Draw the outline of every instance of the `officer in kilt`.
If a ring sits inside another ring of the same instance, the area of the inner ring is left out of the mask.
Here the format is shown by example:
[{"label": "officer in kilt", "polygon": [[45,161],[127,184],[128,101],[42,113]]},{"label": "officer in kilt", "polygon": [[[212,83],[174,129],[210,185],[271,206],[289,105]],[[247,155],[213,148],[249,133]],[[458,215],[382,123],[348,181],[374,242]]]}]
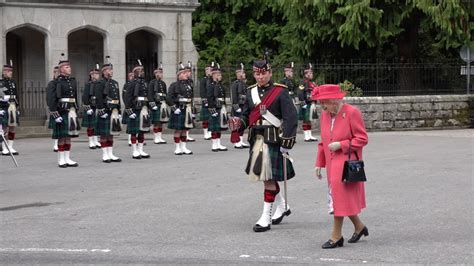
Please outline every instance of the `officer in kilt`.
[{"label": "officer in kilt", "polygon": [[[270,65],[266,59],[255,61],[253,65],[254,77],[258,83],[248,88],[246,101],[243,107],[241,118],[233,117],[229,123],[232,130],[237,129],[242,131],[249,127],[250,156],[245,170],[251,181],[264,181],[264,202],[263,213],[253,228],[254,232],[262,232],[270,230],[271,224],[279,224],[283,218],[291,213],[289,208],[285,210],[285,202],[277,182],[284,181],[283,158],[282,153],[288,153],[295,143],[297,126],[297,114],[290,96],[284,85],[271,82],[272,73]],[[293,178],[295,174],[291,161],[287,161],[287,179]],[[272,209],[274,213],[272,218]]]},{"label": "officer in kilt", "polygon": [[121,115],[120,114],[121,105],[120,98],[120,91],[118,82],[112,78],[113,76],[113,65],[109,61],[101,67],[102,79],[101,81],[103,90],[99,91],[96,91],[97,107],[97,119],[95,131],[95,135],[100,136],[100,142],[102,150],[102,160],[104,163],[117,162],[121,162],[121,159],[113,154],[113,136],[120,134],[121,129],[120,122]]},{"label": "officer in kilt", "polygon": [[192,116],[193,94],[193,90],[188,81],[188,74],[184,65],[180,62],[177,68],[177,81],[172,83],[168,89],[167,102],[171,109],[171,116],[168,125],[168,129],[174,129],[174,140],[176,147],[174,153],[176,155],[191,155],[193,152],[186,147],[187,138],[186,131],[194,127],[194,124]]},{"label": "officer in kilt", "polygon": [[208,84],[207,91],[207,97],[208,107],[210,115],[209,118],[209,131],[211,131],[212,145],[212,152],[227,151],[227,148],[221,144],[221,131],[227,130],[228,126],[228,122],[227,113],[225,102],[225,90],[221,83],[222,77],[222,72],[219,64],[217,62],[212,69],[212,81]]},{"label": "officer in kilt", "polygon": [[70,62],[66,59],[62,58],[59,62],[59,75],[56,81],[55,91],[48,95],[48,105],[50,109],[50,120],[54,121],[52,137],[54,139],[58,139],[58,165],[60,168],[73,167],[77,167],[78,163],[70,159],[71,143],[71,138],[78,137],[80,128],[77,117],[77,83],[75,78],[70,76],[71,74],[71,69]]},{"label": "officer in kilt", "polygon": [[154,144],[166,144],[167,142],[162,138],[162,134],[163,128],[162,124],[169,121],[170,112],[169,108],[166,103],[167,88],[166,84],[163,80],[163,67],[160,61],[160,66],[154,70],[155,79],[151,80],[149,84],[149,95],[153,95],[153,100],[149,102],[152,110],[152,118],[154,138]]},{"label": "officer in kilt", "polygon": [[[192,88],[193,92],[194,92],[194,82],[192,78],[192,64],[189,60],[186,66],[185,65],[187,76],[187,80],[190,87]],[[195,139],[189,136],[189,130],[186,130],[187,143],[188,142],[194,142],[195,140]],[[194,104],[192,107],[192,119],[194,120],[196,116],[196,110]],[[194,95],[194,93],[192,94]],[[193,100],[194,102],[194,99]]]},{"label": "officer in kilt", "polygon": [[[46,91],[46,102],[48,102],[48,100],[47,100],[50,94],[55,93],[56,81],[57,78],[59,74],[59,68],[58,66],[54,66],[53,71],[53,78],[50,82],[49,80]],[[53,141],[53,151],[56,152],[58,151],[58,141],[59,140],[55,139]],[[48,124],[48,129],[53,129],[53,124],[54,126],[55,121],[51,119],[48,119],[49,123]],[[48,109],[50,110],[50,108],[48,105]]]},{"label": "officer in kilt", "polygon": [[101,146],[95,133],[94,135],[94,130],[96,126],[97,116],[96,112],[97,106],[97,96],[103,89],[103,82],[100,81],[100,71],[99,66],[97,63],[95,68],[90,70],[89,75],[89,80],[85,86],[84,91],[82,95],[82,100],[84,115],[81,126],[87,128],[87,134],[89,142],[89,149],[93,149],[100,148]]},{"label": "officer in kilt", "polygon": [[312,82],[313,76],[313,71],[311,63],[309,63],[304,66],[303,76],[304,78],[301,82],[298,92],[298,98],[301,103],[300,105],[299,120],[303,121],[302,125],[304,134],[304,142],[310,142],[317,141],[317,138],[313,137],[311,129],[312,127],[312,122],[316,120],[318,116],[316,108],[316,101],[311,100],[311,94],[313,90],[317,90],[317,85]]},{"label": "officer in kilt", "polygon": [[[236,72],[236,79],[231,85],[230,89],[232,104],[232,109],[231,114],[235,117],[240,117],[242,113],[242,109],[245,102],[247,91],[246,80],[246,76],[243,62],[242,64],[241,62],[236,69],[235,74]],[[243,131],[241,132],[233,131],[231,134],[231,142],[234,143],[234,148],[239,149],[248,148],[249,144],[245,143],[243,140]]]},{"label": "officer in kilt", "polygon": [[19,103],[17,91],[17,87],[15,82],[12,78],[13,72],[13,64],[10,59],[10,63],[3,66],[2,75],[2,79],[0,79],[0,90],[3,90],[3,97],[0,97],[0,121],[2,125],[3,129],[6,129],[7,135],[7,143],[2,142],[2,155],[10,155],[10,154],[6,146],[7,144],[13,156],[19,154],[13,147],[15,136],[15,130],[19,123]]},{"label": "officer in kilt", "polygon": [[293,81],[294,69],[293,71],[294,65],[294,61],[290,63],[286,64],[284,68],[284,77],[281,81],[280,83],[285,85],[287,87],[289,95],[293,100],[295,106],[299,106],[299,101],[296,89],[296,87]]},{"label": "officer in kilt", "polygon": [[[122,91],[122,101],[124,101],[127,90],[127,88],[130,82],[134,80],[134,76],[133,72],[129,72],[127,75],[127,80],[124,85]],[[128,115],[124,108],[122,115],[122,125],[127,125],[128,123]],[[131,146],[131,134],[127,134],[128,140],[128,145]]]},{"label": "officer in kilt", "polygon": [[144,70],[140,60],[138,60],[138,65],[133,68],[134,80],[129,83],[124,100],[126,111],[128,115],[127,133],[131,134],[132,158],[134,159],[149,158],[151,156],[143,151],[144,141],[144,134],[150,131],[151,122],[151,118],[149,106],[149,101],[153,101],[153,97],[149,93],[146,82],[144,78]]},{"label": "officer in kilt", "polygon": [[208,123],[209,117],[209,113],[207,99],[207,89],[208,83],[210,83],[212,79],[211,76],[212,67],[214,66],[214,62],[212,62],[212,64],[208,66],[205,67],[205,76],[201,79],[199,84],[200,88],[199,95],[200,93],[201,102],[200,121],[202,121],[202,125],[204,137],[205,141],[211,139],[211,134],[209,130],[208,131],[209,121]]}]

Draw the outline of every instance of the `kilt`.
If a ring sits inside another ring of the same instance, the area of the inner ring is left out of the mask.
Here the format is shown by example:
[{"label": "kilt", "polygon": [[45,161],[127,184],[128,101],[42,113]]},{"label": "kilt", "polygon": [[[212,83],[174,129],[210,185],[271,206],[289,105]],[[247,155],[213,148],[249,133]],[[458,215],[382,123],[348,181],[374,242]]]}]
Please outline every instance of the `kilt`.
[{"label": "kilt", "polygon": [[61,123],[56,123],[54,118],[51,115],[50,118],[52,129],[52,139],[69,138],[74,138],[79,136],[73,136],[69,135],[69,131],[68,127],[69,121],[69,117],[68,112],[64,112],[66,113],[61,113],[61,118],[62,116],[63,122]]},{"label": "kilt", "polygon": [[170,119],[168,123],[168,128],[171,129],[180,130],[184,130],[189,129],[185,127],[185,116],[186,112],[185,111],[181,109],[181,113],[178,115],[174,114],[174,112],[171,113],[171,115]]},{"label": "kilt", "polygon": [[210,117],[210,115],[209,111],[207,107],[202,107],[200,113],[199,120],[202,121],[208,121]]},{"label": "kilt", "polygon": [[215,117],[209,116],[209,125],[208,130],[212,132],[217,132],[224,131],[227,129],[225,128],[221,128],[220,123],[220,116]]},{"label": "kilt", "polygon": [[[271,165],[272,177],[271,181],[272,180],[280,182],[280,181],[284,181],[283,162],[283,157],[281,152],[280,151],[280,145],[272,144],[265,144],[268,146],[270,163]],[[287,161],[287,180],[288,180],[292,179],[295,175],[294,167],[290,161]],[[252,144],[249,151],[251,156],[251,154],[253,149],[253,145]]]},{"label": "kilt", "polygon": [[307,108],[304,108],[300,107],[298,115],[298,120],[302,121],[306,123],[307,123],[311,122],[310,117],[310,107],[308,104]]},{"label": "kilt", "polygon": [[154,124],[158,123],[162,123],[160,121],[161,110],[160,112],[160,106],[158,105],[157,104],[158,108],[157,110],[151,110],[152,123]]},{"label": "kilt", "polygon": [[110,129],[111,119],[110,112],[107,113],[109,114],[106,119],[98,117],[97,118],[95,126],[94,133],[94,134],[98,136],[110,136]]},{"label": "kilt", "polygon": [[[81,124],[82,127],[87,128],[94,128],[96,126],[97,118],[96,114],[94,113],[92,115],[88,115],[88,114],[84,112],[84,115]],[[95,112],[95,110],[93,111]]]},{"label": "kilt", "polygon": [[[141,115],[140,117],[141,110],[133,110],[136,115],[136,118],[134,119],[128,119],[127,128],[127,134],[135,134],[142,133],[146,133],[149,131],[141,131],[140,129],[140,125]],[[110,123],[110,119],[108,122]],[[109,126],[109,130],[110,132],[110,128]]]},{"label": "kilt", "polygon": [[[3,108],[1,109],[5,111],[5,115],[1,117],[0,118],[0,123],[5,130],[8,126],[8,122],[9,116],[8,108]],[[17,114],[16,119],[17,117],[17,121],[16,121],[19,126],[20,118]]]},{"label": "kilt", "polygon": [[129,116],[128,115],[126,111],[124,110],[122,113],[122,124],[124,125],[128,125]]}]

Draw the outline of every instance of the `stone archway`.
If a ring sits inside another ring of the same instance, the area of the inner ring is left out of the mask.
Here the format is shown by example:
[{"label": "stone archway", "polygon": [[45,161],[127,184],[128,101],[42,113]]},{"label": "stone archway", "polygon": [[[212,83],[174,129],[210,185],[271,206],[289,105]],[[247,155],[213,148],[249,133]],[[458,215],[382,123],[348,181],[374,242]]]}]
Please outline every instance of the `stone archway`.
[{"label": "stone archway", "polygon": [[44,111],[45,107],[44,94],[46,83],[49,77],[45,76],[47,72],[45,68],[46,64],[45,44],[48,33],[42,31],[31,25],[21,25],[10,30],[6,34],[6,62],[2,62],[2,64],[12,60],[13,64],[13,78],[17,84],[18,94],[23,121],[40,120],[44,119]]},{"label": "stone archway", "polygon": [[71,62],[72,74],[78,82],[78,87],[83,88],[85,83],[89,80],[89,71],[97,64],[102,65],[104,58],[104,43],[105,33],[86,26],[79,29],[72,30],[68,35],[68,60]]},{"label": "stone archway", "polygon": [[131,32],[126,35],[126,70],[129,71],[137,64],[137,59],[140,59],[144,67],[145,75],[145,79],[148,81],[153,78],[153,69],[157,66],[159,61],[161,61],[159,54],[160,54],[160,42],[161,38],[159,33],[155,33],[150,30],[146,29],[139,29]]}]

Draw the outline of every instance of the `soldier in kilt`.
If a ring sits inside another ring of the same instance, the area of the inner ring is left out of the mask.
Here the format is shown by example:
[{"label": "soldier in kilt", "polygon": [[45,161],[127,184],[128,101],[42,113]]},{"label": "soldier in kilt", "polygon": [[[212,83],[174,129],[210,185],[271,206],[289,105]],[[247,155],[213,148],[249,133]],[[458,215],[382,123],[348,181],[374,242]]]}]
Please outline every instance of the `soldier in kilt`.
[{"label": "soldier in kilt", "polygon": [[[127,88],[129,84],[133,79],[134,81],[134,76],[133,72],[129,72],[127,75],[127,80],[123,87],[122,92],[122,100],[124,101],[125,96],[127,91]],[[128,123],[128,115],[124,108],[122,115],[122,125],[127,125]],[[128,140],[128,145],[131,146],[131,135],[129,134],[127,134]]]},{"label": "soldier in kilt", "polygon": [[59,75],[57,79],[55,89],[48,96],[48,104],[51,116],[50,119],[54,121],[52,136],[53,139],[58,139],[58,165],[60,168],[71,167],[77,167],[78,163],[70,159],[71,143],[71,138],[78,137],[80,126],[77,117],[77,83],[74,77],[71,77],[71,71],[70,62],[64,58],[59,61]]},{"label": "soldier in kilt", "polygon": [[186,131],[194,127],[194,124],[192,116],[193,94],[193,90],[188,81],[188,75],[185,66],[181,63],[179,63],[177,69],[177,81],[172,83],[168,89],[167,102],[171,109],[171,116],[168,125],[168,129],[174,129],[174,140],[176,147],[174,153],[176,155],[191,155],[193,152],[186,147],[187,138]]},{"label": "soldier in kilt", "polygon": [[[230,89],[232,104],[232,110],[231,114],[235,117],[240,117],[242,113],[242,109],[245,102],[247,91],[246,80],[246,76],[244,67],[243,63],[240,63],[235,72],[236,74],[236,79],[231,85]],[[248,148],[250,144],[248,144],[243,141],[243,131],[241,132],[233,131],[231,134],[231,142],[234,143],[234,148],[239,149]]]},{"label": "soldier in kilt", "polygon": [[[186,70],[188,84],[192,89],[193,93],[194,91],[194,82],[192,78],[192,64],[189,60],[188,62],[189,63],[185,66]],[[194,142],[195,140],[195,139],[189,136],[189,130],[186,130],[186,134],[187,142]],[[193,103],[192,108],[192,113],[191,115],[193,120],[195,119],[196,115],[196,110]],[[194,96],[194,93],[193,94]]]},{"label": "soldier in kilt", "polygon": [[304,133],[304,142],[312,142],[317,141],[317,138],[313,137],[311,129],[312,127],[312,122],[316,120],[318,117],[316,110],[316,101],[311,100],[311,94],[313,90],[317,90],[317,85],[312,82],[313,76],[313,71],[311,63],[309,63],[304,66],[303,76],[304,78],[301,82],[298,93],[298,98],[301,104],[299,115],[299,120],[303,121],[302,125]]},{"label": "soldier in kilt", "polygon": [[212,152],[227,151],[227,148],[221,144],[221,131],[227,130],[228,126],[227,121],[228,120],[225,102],[225,90],[221,83],[222,77],[222,72],[219,64],[217,62],[212,70],[212,81],[208,84],[207,93],[207,98],[209,113],[210,113],[209,120],[209,131],[211,131],[212,145]]},{"label": "soldier in kilt", "polygon": [[208,131],[209,121],[208,123],[209,117],[209,113],[207,99],[207,87],[212,78],[211,77],[212,65],[213,67],[214,63],[213,61],[212,64],[208,66],[205,67],[205,75],[200,81],[200,85],[199,83],[200,88],[199,95],[200,93],[201,102],[200,121],[202,121],[202,125],[204,137],[205,140],[210,140],[211,138],[211,134],[209,130]]},{"label": "soldier in kilt", "polygon": [[120,123],[120,117],[121,119],[120,110],[121,106],[119,85],[117,81],[113,79],[113,65],[109,62],[108,62],[101,67],[102,79],[101,81],[103,90],[96,92],[97,106],[97,119],[95,131],[96,135],[100,136],[100,142],[103,154],[102,159],[103,163],[117,162],[121,162],[121,159],[113,154],[113,134],[119,134],[121,130]]},{"label": "soldier in kilt", "polygon": [[138,60],[138,65],[134,67],[133,71],[134,75],[134,80],[130,82],[127,88],[126,96],[124,100],[125,106],[128,116],[127,133],[131,134],[132,158],[135,159],[150,158],[150,155],[143,151],[144,141],[144,134],[150,131],[151,119],[149,101],[153,101],[153,97],[149,93],[146,82],[144,78],[144,70],[140,60]]},{"label": "soldier in kilt", "polygon": [[6,146],[7,145],[14,156],[19,154],[13,147],[15,136],[15,130],[19,123],[19,103],[16,82],[12,79],[13,71],[13,65],[11,59],[9,64],[4,64],[2,72],[2,79],[0,79],[0,90],[3,90],[3,97],[0,97],[0,121],[2,125],[3,129],[6,129],[7,135],[7,143],[2,142],[2,155],[10,155],[10,154]]},{"label": "soldier in kilt", "polygon": [[160,66],[154,70],[155,79],[151,80],[149,84],[149,95],[152,95],[153,99],[150,104],[152,111],[152,118],[154,138],[154,144],[166,144],[166,141],[162,138],[162,134],[163,128],[162,124],[167,122],[169,119],[169,109],[166,104],[166,94],[167,96],[166,84],[163,80],[163,70],[161,62]]},{"label": "soldier in kilt", "polygon": [[84,115],[81,125],[82,127],[87,128],[87,134],[89,141],[89,149],[93,149],[100,148],[100,144],[96,135],[94,132],[96,126],[97,116],[96,112],[97,106],[97,96],[103,89],[103,84],[100,80],[100,73],[99,66],[97,63],[95,68],[90,70],[89,75],[89,80],[85,86],[84,91],[82,95],[82,100]]},{"label": "soldier in kilt", "polygon": [[[54,66],[53,71],[53,79],[48,83],[46,91],[46,102],[48,102],[48,95],[49,95],[55,92],[56,80],[59,74],[59,68],[58,66]],[[49,114],[48,125],[48,129],[53,129],[53,126],[55,122],[53,118],[52,120],[50,115]],[[58,151],[58,141],[59,140],[55,139],[53,141],[53,151],[56,152]],[[49,109],[50,109],[49,105],[48,108]]]},{"label": "soldier in kilt", "polygon": [[295,106],[299,106],[299,101],[296,89],[296,87],[293,81],[294,72],[293,67],[294,69],[294,61],[290,63],[286,64],[284,68],[284,77],[281,81],[280,83],[286,86],[288,90],[288,92],[290,96],[293,100]]},{"label": "soldier in kilt", "polygon": [[[271,225],[280,223],[284,216],[288,216],[291,212],[289,208],[285,210],[285,202],[277,182],[284,181],[283,160],[282,153],[288,153],[295,143],[297,126],[297,114],[291,98],[284,85],[271,82],[272,73],[270,65],[266,60],[256,60],[253,65],[254,77],[258,83],[248,88],[246,101],[243,107],[241,118],[233,117],[229,123],[232,130],[238,129],[242,131],[249,127],[250,156],[245,170],[251,181],[264,181],[264,202],[263,213],[253,228],[254,232],[263,232],[269,230]],[[295,174],[291,161],[287,161],[287,179],[293,178]],[[275,210],[272,218],[272,209]]]}]

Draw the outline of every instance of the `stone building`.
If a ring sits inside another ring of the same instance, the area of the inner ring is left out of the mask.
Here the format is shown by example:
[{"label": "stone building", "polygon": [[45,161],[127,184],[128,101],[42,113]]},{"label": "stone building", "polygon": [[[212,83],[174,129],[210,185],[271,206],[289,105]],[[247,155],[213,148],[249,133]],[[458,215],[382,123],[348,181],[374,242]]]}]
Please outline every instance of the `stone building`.
[{"label": "stone building", "polygon": [[153,69],[159,62],[163,63],[165,80],[168,84],[175,79],[176,62],[197,62],[198,55],[192,40],[192,13],[199,5],[198,0],[0,0],[0,29],[2,33],[0,43],[0,64],[12,59],[14,63],[14,76],[20,91],[30,87],[44,87],[52,76],[52,70],[59,60],[61,52],[72,62],[73,75],[78,79],[80,88],[87,81],[89,70],[97,63],[102,64],[108,54],[114,66],[115,76],[121,87],[125,80],[126,73],[140,58],[145,67],[147,79],[151,78]]}]

